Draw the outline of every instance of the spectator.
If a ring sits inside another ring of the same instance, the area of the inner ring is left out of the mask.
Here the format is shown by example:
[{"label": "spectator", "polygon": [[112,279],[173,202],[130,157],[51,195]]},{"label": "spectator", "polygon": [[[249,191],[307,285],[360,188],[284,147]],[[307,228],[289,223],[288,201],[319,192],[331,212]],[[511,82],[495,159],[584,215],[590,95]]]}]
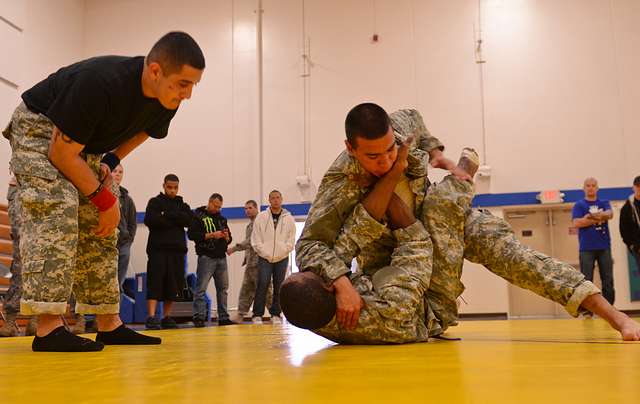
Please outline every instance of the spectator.
[{"label": "spectator", "polygon": [[[21,220],[19,212],[19,204],[17,198],[17,185],[15,177],[12,173],[7,194],[8,206],[8,212],[11,229],[12,247],[12,261],[10,271],[12,275],[10,279],[10,285],[5,297],[3,306],[4,314],[4,323],[0,330],[0,337],[9,337],[19,335],[19,329],[16,321],[20,308],[20,300],[22,293],[22,268],[19,247],[19,231]],[[25,336],[35,335],[36,327],[36,317],[32,316],[25,331]]]},{"label": "spectator", "polygon": [[633,186],[634,194],[630,196],[621,209],[619,227],[622,238],[636,262],[636,266],[640,271],[640,176],[634,177]]},{"label": "spectator", "polygon": [[134,240],[137,228],[136,211],[136,207],[132,198],[131,198],[127,189],[121,186],[123,175],[123,166],[119,163],[112,173],[113,180],[119,188],[120,220],[118,227],[119,232],[117,246],[119,254],[118,265],[118,280],[120,288],[120,292],[124,294],[123,285],[126,276],[130,258],[130,252],[131,246]]},{"label": "spectator", "polygon": [[[179,186],[179,178],[173,174],[168,174],[164,179],[163,188],[164,192],[149,200],[146,210],[144,222],[149,229],[149,236],[146,250],[148,255],[147,274],[147,301],[148,317],[146,321],[146,329],[177,328],[175,320],[170,317],[171,308],[174,301],[178,300],[185,285],[185,258],[187,250],[185,228],[190,225],[193,215],[189,207],[178,194]],[[158,319],[155,314],[158,301],[164,301],[162,320]]]},{"label": "spectator", "polygon": [[194,219],[189,229],[189,238],[195,242],[198,257],[197,272],[197,288],[193,303],[193,319],[195,327],[204,327],[207,316],[204,297],[210,280],[213,276],[216,291],[218,326],[232,325],[237,323],[230,320],[227,310],[228,272],[226,257],[227,248],[232,239],[226,218],[220,214],[223,203],[223,198],[219,193],[215,193],[210,196],[207,206],[202,206],[196,209]]},{"label": "spectator", "polygon": [[253,322],[258,324],[262,323],[262,317],[264,313],[267,288],[273,276],[273,294],[271,306],[269,310],[273,324],[278,324],[282,322],[280,317],[281,311],[279,299],[279,289],[284,279],[288,265],[289,253],[293,250],[295,241],[295,222],[291,213],[282,207],[282,194],[276,190],[272,190],[269,195],[270,207],[257,215],[251,237],[251,244],[258,256],[258,281],[253,310]]},{"label": "spectator", "polygon": [[585,198],[575,203],[572,214],[574,224],[579,230],[579,258],[581,271],[589,282],[593,280],[594,265],[597,260],[602,286],[602,294],[609,303],[613,305],[615,298],[615,294],[613,282],[613,265],[611,253],[611,244],[609,228],[607,222],[614,216],[609,202],[597,199],[598,184],[596,179],[589,177],[584,182],[584,190]]},{"label": "spectator", "polygon": [[[250,220],[245,229],[245,240],[228,249],[227,253],[230,255],[238,251],[245,251],[244,259],[242,264],[245,268],[242,285],[239,293],[238,310],[238,321],[242,321],[245,316],[249,314],[249,310],[254,300],[257,286],[258,270],[258,257],[251,245],[251,235],[253,230],[255,219],[259,212],[257,202],[253,200],[249,200],[244,205],[245,214]],[[266,298],[267,305],[271,305],[272,301],[272,287],[269,283]]]}]

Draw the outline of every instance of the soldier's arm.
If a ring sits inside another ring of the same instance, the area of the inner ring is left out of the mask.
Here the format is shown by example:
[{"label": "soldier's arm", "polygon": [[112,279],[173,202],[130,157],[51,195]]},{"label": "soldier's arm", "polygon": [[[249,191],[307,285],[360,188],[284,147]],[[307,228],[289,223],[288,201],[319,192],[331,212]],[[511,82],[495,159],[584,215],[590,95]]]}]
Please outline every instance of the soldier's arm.
[{"label": "soldier's arm", "polygon": [[346,216],[359,201],[360,194],[355,185],[349,181],[346,175],[337,172],[326,174],[320,186],[316,197],[309,212],[302,234],[296,245],[296,263],[301,270],[311,270],[323,278],[327,284],[331,284],[340,277],[351,272],[349,267],[337,256],[333,249],[335,241],[342,227]]},{"label": "soldier's arm", "polygon": [[150,136],[145,132],[140,132],[117,147],[113,152],[121,161],[123,159],[140,145],[146,141]]},{"label": "soldier's arm", "polygon": [[113,233],[120,221],[120,211],[118,201],[108,188],[103,186],[91,169],[80,155],[85,145],[76,142],[71,138],[63,133],[56,127],[54,127],[48,155],[52,164],[69,179],[80,192],[86,196],[94,195],[91,200],[99,210],[99,221],[94,233],[102,238]]},{"label": "soldier's arm", "polygon": [[391,123],[394,130],[402,140],[411,135],[415,135],[417,148],[430,154],[436,151],[444,152],[444,145],[440,140],[432,135],[426,127],[420,113],[414,109],[402,109],[390,114]]},{"label": "soldier's arm", "polygon": [[232,247],[233,252],[239,251],[243,251],[248,249],[251,248],[251,237],[247,238],[241,242]]}]

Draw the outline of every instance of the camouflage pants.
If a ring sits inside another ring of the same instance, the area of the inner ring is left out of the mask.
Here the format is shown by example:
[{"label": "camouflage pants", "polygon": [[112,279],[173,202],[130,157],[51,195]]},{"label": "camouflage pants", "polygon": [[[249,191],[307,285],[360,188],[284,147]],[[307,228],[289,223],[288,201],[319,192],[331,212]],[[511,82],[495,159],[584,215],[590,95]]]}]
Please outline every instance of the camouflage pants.
[{"label": "camouflage pants", "polygon": [[[247,265],[244,273],[243,280],[239,294],[238,309],[238,313],[249,313],[250,308],[254,300],[257,287],[258,267],[255,265]],[[267,306],[270,307],[272,300],[273,288],[271,284],[269,284],[266,297]]]},{"label": "camouflage pants", "polygon": [[[428,282],[431,271],[431,241],[421,221],[417,221],[409,227],[393,231],[392,235],[398,242],[392,253],[389,265],[378,269],[370,276],[360,272],[350,280],[364,301],[357,327],[352,330],[346,330],[340,327],[335,316],[329,324],[312,332],[339,343],[356,344],[375,344],[415,342],[428,340],[429,326],[425,323],[425,319],[433,319],[433,315],[425,314],[424,294],[428,286]],[[382,233],[391,233],[389,229],[369,216],[360,203],[345,223],[336,243],[339,250],[347,251],[355,247],[366,250],[371,243],[375,243]]]},{"label": "camouflage pants", "polygon": [[[18,197],[22,215],[22,226],[20,230],[20,250],[22,257],[23,291],[20,307],[22,314],[61,314],[65,312],[67,301],[72,291],[76,298],[76,312],[83,314],[113,314],[119,312],[119,297],[117,277],[117,233],[105,238],[96,237],[91,231],[98,223],[98,211],[48,159],[48,149],[54,125],[47,117],[30,111],[22,103],[15,111],[9,125],[3,134],[11,142],[12,154],[10,165],[18,181]],[[100,155],[85,155],[87,163],[97,177],[99,172]],[[114,185],[111,190],[117,196],[118,188]]]},{"label": "camouflage pants", "polygon": [[[427,258],[425,272],[428,288],[425,294],[427,321],[429,335],[437,335],[456,323],[458,318],[457,299],[465,288],[461,280],[463,259],[485,266],[488,270],[514,284],[560,304],[573,316],[578,316],[582,300],[600,291],[578,271],[569,265],[522,245],[516,238],[510,226],[504,220],[484,211],[471,208],[472,189],[470,184],[448,176],[440,184],[430,187],[425,198],[422,221],[430,236],[430,246],[422,252]],[[387,265],[396,244],[395,238],[389,229],[381,225],[353,225],[365,215],[354,210],[353,217],[346,222],[334,246],[335,253],[346,263],[357,256],[360,271],[368,277],[373,277],[379,269]],[[432,315],[438,320],[432,322]],[[356,209],[362,209],[360,204]]]},{"label": "camouflage pants", "polygon": [[19,245],[20,235],[19,237],[20,219],[19,204],[16,199],[17,186],[9,186],[7,195],[8,205],[8,211],[11,228],[11,234],[13,245],[13,258],[10,270],[12,275],[10,282],[10,286],[5,297],[4,306],[5,312],[9,314],[17,314],[20,309],[20,300],[22,293],[22,275]]},{"label": "camouflage pants", "polygon": [[503,219],[481,210],[471,209],[471,185],[448,176],[444,181],[430,189],[425,200],[423,221],[431,236],[433,244],[433,271],[427,294],[430,306],[438,319],[443,330],[457,323],[458,316],[457,299],[465,288],[461,281],[463,258],[482,265],[490,271],[517,286],[524,288],[564,306],[568,313],[574,316],[578,315],[580,303],[590,295],[599,293],[598,289],[579,272],[567,264],[524,246],[517,239],[508,223]]}]

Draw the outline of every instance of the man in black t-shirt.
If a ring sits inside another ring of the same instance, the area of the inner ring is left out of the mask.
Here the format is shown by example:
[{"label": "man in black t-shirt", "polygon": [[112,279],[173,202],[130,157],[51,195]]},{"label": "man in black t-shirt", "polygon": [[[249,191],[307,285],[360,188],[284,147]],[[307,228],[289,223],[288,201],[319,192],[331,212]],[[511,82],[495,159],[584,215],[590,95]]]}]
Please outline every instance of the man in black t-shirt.
[{"label": "man in black t-shirt", "polygon": [[[204,57],[197,43],[185,32],[169,32],[157,42],[146,57],[103,56],[89,59],[62,68],[24,93],[22,99],[3,135],[9,139],[12,148],[11,167],[18,181],[18,198],[22,207],[21,250],[23,254],[24,289],[21,301],[21,313],[38,315],[38,328],[32,347],[34,351],[100,351],[104,344],[158,344],[160,339],[138,334],[124,326],[119,317],[119,290],[117,278],[118,255],[115,230],[119,222],[118,189],[112,182],[110,172],[125,157],[149,137],[162,138],[167,135],[169,124],[182,100],[190,98],[193,86],[200,81],[205,65]],[[60,315],[66,311],[66,302],[73,290],[77,300],[76,313],[97,315],[98,331],[96,341],[72,335],[64,328]]]}]

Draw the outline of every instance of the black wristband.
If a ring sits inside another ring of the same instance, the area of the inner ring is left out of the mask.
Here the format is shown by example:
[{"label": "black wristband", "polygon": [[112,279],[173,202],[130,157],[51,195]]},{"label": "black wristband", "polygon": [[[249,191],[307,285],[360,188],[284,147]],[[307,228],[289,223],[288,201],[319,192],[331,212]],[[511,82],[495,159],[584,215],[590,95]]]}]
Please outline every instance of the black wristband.
[{"label": "black wristband", "polygon": [[112,171],[120,164],[120,160],[116,154],[112,152],[108,152],[102,157],[101,162],[102,163],[106,164],[110,169]]},{"label": "black wristband", "polygon": [[93,199],[102,189],[104,185],[102,182],[101,182],[95,191],[94,191],[90,194],[85,196],[90,200]]}]

